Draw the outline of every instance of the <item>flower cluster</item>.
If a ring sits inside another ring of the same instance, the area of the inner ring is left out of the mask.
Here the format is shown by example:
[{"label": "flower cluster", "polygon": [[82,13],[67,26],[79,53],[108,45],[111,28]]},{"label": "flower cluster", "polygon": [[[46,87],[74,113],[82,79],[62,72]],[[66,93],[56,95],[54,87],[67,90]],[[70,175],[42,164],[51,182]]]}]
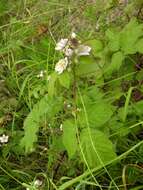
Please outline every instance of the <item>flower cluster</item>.
[{"label": "flower cluster", "polygon": [[81,42],[80,41],[76,39],[76,34],[74,33],[73,32],[68,40],[68,38],[62,39],[56,44],[55,50],[60,51],[64,54],[65,58],[62,59],[58,61],[55,67],[55,71],[59,74],[63,73],[63,72],[68,66],[69,64],[70,66],[72,56],[86,56],[90,54],[91,49],[92,48],[86,45],[81,44]]},{"label": "flower cluster", "polygon": [[5,135],[4,133],[1,137],[0,135],[0,146],[7,143],[9,138],[9,136]]},{"label": "flower cluster", "polygon": [[37,76],[37,78],[43,78],[45,73],[46,73],[46,70],[41,70]]}]

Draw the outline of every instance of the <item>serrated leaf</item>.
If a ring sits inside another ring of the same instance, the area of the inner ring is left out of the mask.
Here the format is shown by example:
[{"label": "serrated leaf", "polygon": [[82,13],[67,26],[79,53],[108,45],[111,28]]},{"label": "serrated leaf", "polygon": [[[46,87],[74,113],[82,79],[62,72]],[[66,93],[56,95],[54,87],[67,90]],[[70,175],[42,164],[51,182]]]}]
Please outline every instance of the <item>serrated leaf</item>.
[{"label": "serrated leaf", "polygon": [[137,114],[141,116],[143,115],[143,100],[142,100],[138,102],[137,101],[134,105],[134,107],[136,114]]},{"label": "serrated leaf", "polygon": [[68,89],[69,89],[71,81],[70,74],[67,72],[62,73],[61,75],[59,75],[58,79],[59,77],[59,81],[62,86]]},{"label": "serrated leaf", "polygon": [[[84,162],[85,162],[86,159],[87,164],[91,167],[97,167],[101,165],[103,165],[111,160],[116,158],[116,154],[113,148],[112,142],[111,142],[105,134],[97,130],[92,129],[88,129],[86,128],[81,132],[80,139],[81,146],[83,154],[81,154],[81,157]],[[84,158],[83,156],[84,153]]]},{"label": "serrated leaf", "polygon": [[143,31],[142,33],[143,28],[143,24],[139,24],[137,20],[137,18],[136,20],[135,18],[131,20],[124,28],[121,32],[120,37],[120,42],[122,51],[126,54],[132,54],[136,53],[136,43],[138,39],[142,36],[143,36]]},{"label": "serrated leaf", "polygon": [[122,64],[124,59],[124,56],[122,52],[120,51],[117,52],[113,54],[111,59],[111,63],[108,67],[106,71],[106,72],[111,73],[115,71],[118,71]]},{"label": "serrated leaf", "polygon": [[101,70],[99,66],[100,63],[98,59],[96,60],[88,56],[84,56],[86,57],[80,57],[79,61],[79,65],[78,63],[76,70],[76,74],[79,76],[87,75],[91,74],[96,73],[97,76],[98,74],[98,76],[102,74]]},{"label": "serrated leaf", "polygon": [[50,78],[48,86],[48,93],[50,97],[53,97],[55,93],[55,84],[58,76],[57,73],[54,73],[50,75]]},{"label": "serrated leaf", "polygon": [[103,125],[110,119],[113,114],[112,107],[111,105],[107,103],[102,100],[102,102],[99,102],[101,101],[94,103],[96,104],[90,105],[90,106],[87,111],[88,111],[89,123],[90,121],[91,126],[95,127],[99,127]]},{"label": "serrated leaf", "polygon": [[[86,110],[87,114],[86,112],[88,119],[88,121],[91,127],[97,128],[101,127],[110,119],[113,114],[112,107],[111,105],[103,101],[105,100],[102,99],[98,101],[93,104],[93,103],[86,106]],[[84,110],[82,110],[79,114],[79,119],[81,124],[85,126],[87,126],[87,122],[86,122]]]},{"label": "serrated leaf", "polygon": [[39,129],[41,123],[43,119],[43,115],[44,117],[46,113],[47,118],[52,119],[56,113],[58,113],[61,107],[62,103],[61,99],[49,98],[47,95],[39,101],[34,107],[32,111],[31,111],[27,117],[24,122],[24,136],[21,141],[21,147],[23,147],[24,148],[26,153],[32,152],[34,148],[34,143],[37,142],[37,133]]},{"label": "serrated leaf", "polygon": [[[101,102],[104,95],[105,94],[101,91],[100,90],[97,86],[92,86],[88,89],[87,93],[88,97],[90,97],[92,101],[96,102],[101,100]],[[96,97],[95,95],[96,93]]]},{"label": "serrated leaf", "polygon": [[75,123],[71,120],[68,120],[64,122],[63,125],[63,143],[68,153],[69,158],[73,158],[72,157],[75,153],[77,149],[77,144],[76,131],[76,127]]},{"label": "serrated leaf", "polygon": [[103,49],[103,45],[101,41],[96,39],[91,39],[93,40],[88,40],[86,43],[87,45],[91,47],[93,53],[96,57],[96,53],[97,53]]},{"label": "serrated leaf", "polygon": [[120,47],[120,37],[118,33],[113,31],[109,29],[108,29],[105,34],[109,41],[108,44],[109,49],[112,51],[118,51]]},{"label": "serrated leaf", "polygon": [[143,53],[143,37],[142,39],[138,39],[140,40],[136,43],[136,48],[137,52],[141,53],[142,55]]}]

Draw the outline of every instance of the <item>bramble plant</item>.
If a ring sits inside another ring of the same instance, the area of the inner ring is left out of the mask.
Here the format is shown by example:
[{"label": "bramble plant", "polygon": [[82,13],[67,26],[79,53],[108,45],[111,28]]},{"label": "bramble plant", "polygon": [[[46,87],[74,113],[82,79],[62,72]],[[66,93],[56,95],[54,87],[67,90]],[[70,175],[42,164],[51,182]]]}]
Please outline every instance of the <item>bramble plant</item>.
[{"label": "bramble plant", "polygon": [[[50,75],[48,94],[42,99],[35,109],[32,111],[25,122],[25,135],[22,141],[24,147],[25,145],[26,153],[33,149],[33,144],[36,140],[36,135],[42,115],[49,114],[50,116],[50,121],[59,111],[63,113],[63,93],[62,89],[65,88],[69,91],[66,92],[65,102],[71,101],[66,98],[73,98],[71,113],[67,118],[65,110],[65,118],[62,122],[63,127],[59,130],[63,130],[62,141],[68,153],[69,158],[72,158],[77,153],[81,152],[81,157],[90,167],[95,167],[102,165],[111,160],[116,158],[116,154],[111,141],[109,139],[109,134],[104,132],[104,128],[114,115],[117,106],[113,106],[114,99],[109,102],[104,94],[98,88],[93,85],[86,93],[81,95],[79,83],[80,79],[80,68],[77,76],[77,67],[82,68],[83,64],[89,64],[94,65],[94,63],[88,63],[88,57],[82,59],[82,63],[80,63],[80,57],[86,56],[90,56],[90,59],[94,58],[90,54],[91,48],[90,46],[81,44],[81,42],[77,40],[75,32],[71,36],[69,39],[62,39],[57,44],[55,49],[62,52],[66,57],[59,60],[55,67],[55,72]],[[110,72],[118,71],[124,62],[125,57],[131,54],[135,54],[137,52],[142,53],[141,43],[142,41],[141,37],[142,33],[143,25],[138,23],[134,18],[117,34],[110,30],[106,30],[107,42],[105,48],[103,46],[101,41],[93,39],[86,42],[92,45],[94,56],[100,56],[101,58],[102,68],[100,68],[105,75]],[[109,51],[111,55],[108,59],[108,63],[103,63],[102,57],[109,56]],[[55,107],[59,104],[56,102],[57,96],[60,101],[60,109]],[[96,55],[96,50],[94,52],[94,46],[96,48],[101,47]],[[124,115],[121,121],[125,122]],[[57,104],[50,103],[49,104],[50,100]],[[52,113],[54,108],[57,112]],[[51,108],[49,112],[48,103]],[[37,116],[34,115],[34,111],[35,113]],[[50,88],[54,88],[54,90]]]},{"label": "bramble plant", "polygon": [[[104,94],[104,91],[94,85],[89,85],[82,82],[84,77],[94,77],[92,72],[96,72],[96,80],[103,79],[103,77],[108,78],[113,72],[115,73],[124,67],[126,61],[131,59],[130,56],[137,53],[143,53],[142,48],[142,36],[143,25],[139,23],[134,17],[130,22],[126,24],[124,28],[117,32],[112,29],[106,29],[104,43],[100,39],[87,40],[84,46],[75,33],[71,34],[70,38],[61,39],[56,45],[55,50],[60,52],[65,56],[56,63],[54,72],[50,74],[50,78],[48,84],[48,94],[36,105],[27,118],[24,123],[25,135],[22,140],[22,144],[27,152],[33,151],[34,145],[37,140],[37,132],[43,117],[45,114],[49,121],[54,120],[53,126],[56,125],[57,120],[60,122],[59,129],[62,133],[62,138],[59,143],[63,143],[64,148],[67,150],[69,159],[75,159],[77,156],[81,158],[81,162],[85,163],[90,168],[102,166],[103,167],[109,162],[117,158],[114,138],[110,141],[110,136],[114,135],[113,131],[116,131],[121,137],[129,133],[128,129],[124,128],[124,125],[126,121],[127,114],[127,100],[126,100],[124,109],[120,109],[113,103],[118,99],[123,96],[124,93],[120,92],[117,94],[112,94],[112,99],[109,100],[110,91]],[[111,120],[116,125],[122,126],[115,129],[110,124]],[[55,146],[55,135],[52,138],[52,142]],[[68,109],[68,104],[71,107]],[[115,115],[116,111],[119,113]]]}]

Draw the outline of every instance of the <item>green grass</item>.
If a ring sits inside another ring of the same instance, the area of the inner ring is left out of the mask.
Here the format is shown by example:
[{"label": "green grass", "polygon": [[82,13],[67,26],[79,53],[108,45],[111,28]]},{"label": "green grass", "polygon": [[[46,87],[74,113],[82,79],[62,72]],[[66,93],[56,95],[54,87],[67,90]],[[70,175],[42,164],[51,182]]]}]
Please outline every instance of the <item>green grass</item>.
[{"label": "green grass", "polygon": [[[143,173],[142,169],[143,159],[143,136],[142,131],[143,117],[142,113],[143,107],[142,65],[143,55],[143,48],[140,42],[143,36],[141,31],[143,31],[142,22],[142,1],[128,1],[128,4],[120,3],[116,0],[107,1],[81,0],[77,1],[73,0],[0,0],[0,7],[0,125],[0,135],[5,134],[9,136],[9,142],[0,146],[0,189],[5,190],[26,190],[27,187],[31,190],[82,190],[86,189],[93,190],[128,190],[126,189],[136,190],[143,189]],[[71,66],[70,66],[71,71],[64,71],[65,75],[57,75],[55,72],[55,65],[65,54],[55,51],[55,45],[62,38],[70,38],[72,31],[76,32],[78,40],[92,48],[91,56],[81,57],[73,57]],[[118,52],[123,53],[123,61],[116,57],[116,61],[113,64],[113,57]],[[128,31],[124,28],[132,21],[129,31],[132,38],[128,40],[129,35],[124,38]],[[36,179],[42,180],[42,185],[38,187],[33,186]],[[46,71],[43,78],[36,77],[42,69]],[[99,139],[100,142],[96,142],[96,132],[106,139]],[[82,137],[83,131],[87,131],[87,136]],[[132,46],[132,39],[137,39],[134,44]],[[122,38],[119,42],[120,44],[118,49],[118,38]],[[63,130],[59,129],[63,123]],[[70,126],[65,126],[68,121]],[[133,50],[134,46],[138,50]],[[82,141],[87,139],[87,143]],[[106,151],[109,147],[110,152]],[[92,133],[95,129],[95,135]],[[134,18],[138,19],[133,22]]]}]

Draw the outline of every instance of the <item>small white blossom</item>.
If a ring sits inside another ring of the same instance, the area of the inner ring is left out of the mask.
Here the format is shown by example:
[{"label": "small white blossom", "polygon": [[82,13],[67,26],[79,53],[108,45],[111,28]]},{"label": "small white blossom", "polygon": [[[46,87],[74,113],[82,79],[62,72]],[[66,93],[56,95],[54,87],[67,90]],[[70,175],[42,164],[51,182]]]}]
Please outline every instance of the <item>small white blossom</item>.
[{"label": "small white blossom", "polygon": [[39,179],[36,179],[34,183],[34,186],[37,187],[41,186],[43,183],[43,181]]},{"label": "small white blossom", "polygon": [[42,78],[46,72],[45,70],[41,70],[39,74],[37,76],[38,78]]},{"label": "small white blossom", "polygon": [[59,74],[63,73],[63,71],[67,68],[68,64],[68,58],[66,57],[64,59],[58,60],[60,61],[56,64],[55,68],[55,71]]},{"label": "small white blossom", "polygon": [[9,138],[9,136],[6,136],[4,133],[0,138],[0,143],[7,143]]},{"label": "small white blossom", "polygon": [[61,39],[56,45],[55,50],[60,51],[64,49],[67,44],[68,40],[69,39]]},{"label": "small white blossom", "polygon": [[68,103],[67,108],[70,108],[72,106],[69,104]]},{"label": "small white blossom", "polygon": [[76,33],[72,32],[71,36],[72,40],[74,38],[76,38]]},{"label": "small white blossom", "polygon": [[95,26],[96,30],[99,30],[100,24],[99,26],[99,22],[97,22],[96,24],[96,28]]},{"label": "small white blossom", "polygon": [[91,48],[91,47],[83,45],[79,45],[79,46],[75,51],[78,56],[85,56],[90,54]]},{"label": "small white blossom", "polygon": [[63,125],[61,123],[60,127],[60,131],[63,131]]},{"label": "small white blossom", "polygon": [[65,48],[64,52],[67,57],[71,57],[73,54],[73,50],[70,48]]}]

